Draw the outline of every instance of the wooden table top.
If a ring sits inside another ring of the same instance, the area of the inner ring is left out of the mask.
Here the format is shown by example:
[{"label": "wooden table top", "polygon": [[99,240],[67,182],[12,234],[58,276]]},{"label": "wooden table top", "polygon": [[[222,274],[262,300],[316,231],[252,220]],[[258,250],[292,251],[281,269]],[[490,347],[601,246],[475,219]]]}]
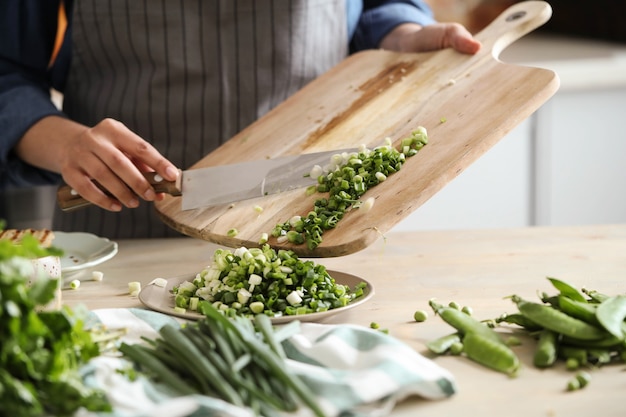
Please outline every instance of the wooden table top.
[{"label": "wooden table top", "polygon": [[[373,284],[376,293],[371,300],[351,310],[328,318],[327,323],[351,323],[369,326],[373,321],[424,355],[429,356],[424,343],[451,332],[452,328],[433,315],[424,323],[415,323],[412,318],[415,309],[429,310],[428,299],[435,298],[444,303],[451,301],[471,307],[476,318],[483,319],[495,318],[502,313],[515,311],[514,304],[503,297],[513,294],[536,300],[538,291],[556,292],[545,277],[560,278],[579,288],[595,289],[608,294],[626,293],[626,225],[599,225],[595,226],[447,231],[391,232],[363,251],[343,257],[314,260],[332,269],[360,276]],[[457,380],[458,392],[451,398],[439,401],[410,398],[397,405],[391,415],[395,417],[423,416],[505,416],[588,417],[597,413],[605,417],[626,415],[623,396],[626,391],[626,364],[615,364],[591,370],[592,381],[584,390],[565,392],[566,383],[573,375],[561,363],[550,369],[538,370],[531,365],[534,341],[523,339],[523,345],[515,348],[522,362],[522,370],[514,379],[477,365],[462,357],[445,356],[433,359],[451,372]],[[63,290],[63,303],[72,306],[83,304],[92,309],[118,307],[142,307],[140,301],[128,294],[128,281],[138,281],[145,285],[157,276],[166,278],[198,272],[209,263],[217,245],[191,238],[118,241],[120,252],[111,260],[69,278],[78,278],[83,281],[78,290]],[[105,278],[101,282],[91,281],[92,270],[102,271]]]}]

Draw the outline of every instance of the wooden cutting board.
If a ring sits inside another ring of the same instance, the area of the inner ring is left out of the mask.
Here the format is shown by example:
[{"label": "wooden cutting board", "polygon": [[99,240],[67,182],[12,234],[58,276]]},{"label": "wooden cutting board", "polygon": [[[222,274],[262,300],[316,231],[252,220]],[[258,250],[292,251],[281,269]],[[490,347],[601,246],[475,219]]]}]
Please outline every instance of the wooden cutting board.
[{"label": "wooden cutting board", "polygon": [[[551,16],[551,7],[543,1],[524,1],[509,8],[476,36],[483,46],[476,55],[461,54],[449,49],[427,53],[398,53],[381,50],[369,50],[352,55],[320,77],[191,167],[196,168],[317,151],[353,147],[364,144],[371,148],[382,144],[385,137],[390,137],[396,146],[418,126],[427,127],[430,143],[407,161],[400,171],[366,193],[363,198],[375,197],[375,205],[367,213],[353,210],[344,216],[335,229],[325,232],[321,246],[309,251],[305,245],[278,244],[274,238],[269,242],[273,247],[293,249],[301,257],[334,257],[356,252],[368,246],[430,198],[551,97],[558,90],[559,80],[555,73],[549,70],[506,64],[497,59],[501,51],[516,40],[545,23]],[[181,212],[181,198],[168,196],[155,204],[156,210],[167,225],[187,235],[230,247],[256,247],[263,232],[270,233],[276,224],[285,222],[295,215],[307,215],[319,195],[307,196],[302,189],[226,205]],[[237,236],[229,237],[228,230],[238,229]],[[260,214],[254,208],[256,204],[264,208]],[[215,181],[229,181],[226,177]]]}]

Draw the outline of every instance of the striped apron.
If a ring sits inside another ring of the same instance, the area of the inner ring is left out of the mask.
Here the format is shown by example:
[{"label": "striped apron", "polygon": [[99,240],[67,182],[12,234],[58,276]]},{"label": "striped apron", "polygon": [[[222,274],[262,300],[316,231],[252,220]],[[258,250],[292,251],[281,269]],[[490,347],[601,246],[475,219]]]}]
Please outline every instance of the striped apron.
[{"label": "striped apron", "polygon": [[[73,12],[73,48],[72,63],[64,97],[64,110],[71,119],[92,127],[106,117],[117,119],[152,144],[178,167],[185,168],[196,162],[312,80],[346,57],[348,44],[344,0],[77,0]],[[114,213],[94,207],[67,213],[56,210],[53,228],[62,231],[85,231],[113,239],[181,236],[160,221],[151,203],[142,202],[140,208]]]}]

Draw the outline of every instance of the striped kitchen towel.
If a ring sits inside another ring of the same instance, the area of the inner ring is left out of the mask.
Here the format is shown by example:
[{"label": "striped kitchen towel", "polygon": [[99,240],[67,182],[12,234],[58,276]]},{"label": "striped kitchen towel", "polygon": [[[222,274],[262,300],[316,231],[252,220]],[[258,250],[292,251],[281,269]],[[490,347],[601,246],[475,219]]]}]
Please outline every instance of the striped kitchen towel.
[{"label": "striped kitchen towel", "polygon": [[[377,417],[387,415],[398,402],[410,396],[418,396],[428,399],[444,399],[455,393],[455,380],[449,372],[390,335],[366,327],[347,324],[300,323],[299,331],[282,342],[288,358],[288,366],[301,377],[318,399],[321,406],[329,417]],[[112,417],[153,417],[157,416],[180,417],[217,416],[224,417],[253,417],[249,410],[230,405],[218,399],[202,396],[174,397],[141,377],[132,382],[118,370],[130,366],[122,357],[102,356],[92,360],[82,371],[87,385],[104,389],[114,407],[114,413],[105,415]],[[140,343],[142,337],[157,338],[159,329],[166,324],[180,325],[181,321],[165,314],[142,309],[100,309],[91,312],[89,324],[102,324],[110,328],[127,328],[129,333],[122,339],[128,343]],[[308,417],[306,409],[297,417]],[[83,412],[78,416],[89,416],[94,414]]]}]

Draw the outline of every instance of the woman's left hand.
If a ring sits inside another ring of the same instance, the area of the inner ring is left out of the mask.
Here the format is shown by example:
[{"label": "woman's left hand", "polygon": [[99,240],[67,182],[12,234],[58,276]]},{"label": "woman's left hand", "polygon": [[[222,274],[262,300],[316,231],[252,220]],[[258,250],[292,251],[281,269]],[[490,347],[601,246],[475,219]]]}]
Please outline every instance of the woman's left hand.
[{"label": "woman's left hand", "polygon": [[452,48],[459,52],[469,54],[474,54],[479,51],[481,45],[464,26],[458,23],[437,23],[426,26],[410,23],[400,24],[382,39],[380,46],[381,48],[401,52],[428,52],[448,48]]}]

